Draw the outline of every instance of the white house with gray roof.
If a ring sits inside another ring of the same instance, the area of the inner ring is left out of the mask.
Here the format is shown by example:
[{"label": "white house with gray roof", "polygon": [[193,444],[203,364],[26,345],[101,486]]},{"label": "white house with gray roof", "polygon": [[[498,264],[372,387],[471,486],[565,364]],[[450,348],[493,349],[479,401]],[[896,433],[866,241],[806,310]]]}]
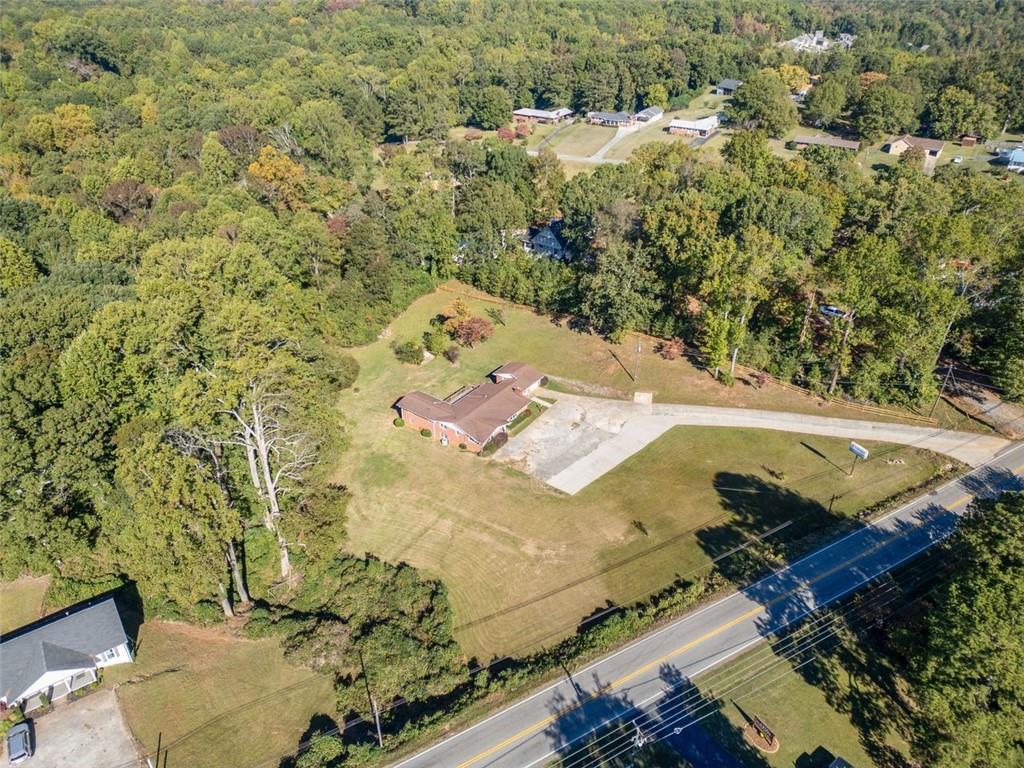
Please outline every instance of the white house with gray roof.
[{"label": "white house with gray roof", "polygon": [[0,703],[9,706],[20,705],[27,711],[43,704],[42,695],[52,702],[98,680],[98,669],[133,661],[130,643],[113,598],[107,597],[81,606],[77,606],[0,636]]}]

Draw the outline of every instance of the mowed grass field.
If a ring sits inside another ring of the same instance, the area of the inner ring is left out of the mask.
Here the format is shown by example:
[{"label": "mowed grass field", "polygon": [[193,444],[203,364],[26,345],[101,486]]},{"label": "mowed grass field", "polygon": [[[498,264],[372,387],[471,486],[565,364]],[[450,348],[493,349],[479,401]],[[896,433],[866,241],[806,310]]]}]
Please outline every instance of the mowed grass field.
[{"label": "mowed grass field", "polygon": [[43,602],[46,591],[49,585],[49,577],[23,577],[13,581],[0,583],[0,635],[37,620],[44,615]]},{"label": "mowed grass field", "polygon": [[588,157],[596,152],[615,135],[615,129],[610,127],[594,125],[581,121],[552,131],[549,135],[549,140],[543,145],[559,154]]},{"label": "mowed grass field", "polygon": [[680,118],[693,119],[714,114],[723,109],[729,97],[715,95],[710,92],[695,98],[685,109],[667,111],[663,117],[654,124],[642,127],[625,138],[608,151],[606,158],[620,160],[628,160],[636,148],[651,143],[666,143],[681,142],[689,144],[694,137],[670,134],[666,130],[670,120]]},{"label": "mowed grass field", "polygon": [[[740,538],[792,519],[794,533],[807,521],[821,521],[835,492],[832,522],[932,477],[946,460],[904,447],[859,466],[855,478],[847,478],[847,441],[764,431],[678,427],[572,498],[504,465],[432,443],[412,430],[393,427],[393,402],[415,388],[443,397],[511,359],[529,362],[546,373],[625,393],[631,383],[612,353],[625,361],[629,346],[611,347],[596,336],[576,333],[525,310],[507,307],[493,339],[463,353],[458,367],[440,357],[420,367],[398,363],[389,342],[418,336],[454,296],[441,290],[420,299],[387,330],[388,338],[352,351],[362,368],[354,388],[341,394],[338,406],[353,425],[351,447],[340,458],[333,478],[351,488],[349,547],[356,554],[371,552],[393,562],[406,561],[447,584],[455,613],[457,636],[468,654],[485,661],[497,655],[522,653],[572,632],[577,622],[598,607],[637,600],[675,580],[707,569],[711,559]],[[857,417],[861,414],[781,389],[725,388],[682,361],[667,362],[646,350],[640,368],[641,388],[655,390],[657,399],[770,408]],[[470,308],[481,315],[495,304],[471,299]],[[874,444],[874,454],[890,449]]]},{"label": "mowed grass field", "polygon": [[[240,638],[224,627],[205,628],[186,624],[151,620],[141,624],[133,663],[105,668],[102,680],[105,687],[114,687],[128,725],[146,753],[154,755],[158,745],[167,750],[167,765],[194,768],[276,768],[281,757],[292,754],[314,716],[325,716],[337,721],[333,680],[287,662],[276,639],[255,641]],[[0,615],[4,632],[35,620],[43,614],[43,602],[49,578],[25,578],[0,584]]]},{"label": "mowed grass field", "polygon": [[276,640],[251,641],[238,638],[224,628],[203,628],[185,624],[149,621],[142,625],[134,663],[111,667],[104,671],[104,684],[114,684],[123,712],[134,735],[148,753],[155,754],[158,743],[168,750],[167,765],[194,768],[276,768],[280,758],[295,751],[313,716],[324,715],[336,721],[334,689],[330,678],[287,663]]},{"label": "mowed grass field", "polygon": [[[910,748],[893,723],[901,717],[899,708],[878,681],[891,681],[894,673],[867,647],[847,641],[847,655],[858,656],[863,663],[838,663],[835,658],[792,661],[778,657],[763,645],[697,679],[697,688],[706,696],[701,713],[716,711],[701,723],[722,745],[744,745],[743,731],[748,717],[759,716],[777,736],[780,748],[773,754],[763,754],[747,747],[733,750],[748,768],[791,768],[795,765],[810,768],[827,768],[830,761],[824,752],[856,766],[882,766],[902,764],[893,757],[908,758]],[[753,676],[758,669],[764,674]]]}]

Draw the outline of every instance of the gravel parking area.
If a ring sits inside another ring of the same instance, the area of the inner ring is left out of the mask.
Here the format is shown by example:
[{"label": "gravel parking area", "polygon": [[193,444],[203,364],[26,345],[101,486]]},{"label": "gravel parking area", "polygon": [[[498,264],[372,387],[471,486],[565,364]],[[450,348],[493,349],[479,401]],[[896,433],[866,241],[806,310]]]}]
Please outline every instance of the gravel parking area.
[{"label": "gravel parking area", "polygon": [[78,701],[70,702],[58,702],[53,712],[33,720],[35,734],[36,754],[24,765],[28,768],[133,768],[141,765],[133,739],[122,715],[114,691],[104,690],[95,692]]}]

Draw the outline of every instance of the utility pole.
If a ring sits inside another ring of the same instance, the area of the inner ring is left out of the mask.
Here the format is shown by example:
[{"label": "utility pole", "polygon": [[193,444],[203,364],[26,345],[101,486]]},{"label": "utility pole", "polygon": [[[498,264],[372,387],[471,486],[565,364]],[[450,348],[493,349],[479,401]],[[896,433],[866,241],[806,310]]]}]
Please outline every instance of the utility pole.
[{"label": "utility pole", "polygon": [[649,739],[648,735],[644,733],[639,724],[635,720],[634,723],[635,730],[631,741],[634,749],[641,749],[648,743]]},{"label": "utility pole", "polygon": [[638,334],[636,343],[634,372],[633,379],[635,384],[638,381],[641,358],[641,338]]},{"label": "utility pole", "polygon": [[367,695],[375,721],[377,737],[379,746],[383,749],[384,746],[378,706],[376,700],[371,691],[369,684],[368,676],[362,654],[360,649],[358,655]]},{"label": "utility pole", "polygon": [[934,411],[939,401],[942,397],[953,370],[953,366],[949,365],[938,394],[937,395],[928,413],[928,418],[932,417]]},{"label": "utility pole", "polygon": [[838,382],[838,378],[840,373],[842,354],[846,350],[854,319],[854,311],[851,310],[847,315],[845,328],[843,334],[839,354],[839,358],[836,362],[830,384],[828,390],[828,394],[832,395]]}]

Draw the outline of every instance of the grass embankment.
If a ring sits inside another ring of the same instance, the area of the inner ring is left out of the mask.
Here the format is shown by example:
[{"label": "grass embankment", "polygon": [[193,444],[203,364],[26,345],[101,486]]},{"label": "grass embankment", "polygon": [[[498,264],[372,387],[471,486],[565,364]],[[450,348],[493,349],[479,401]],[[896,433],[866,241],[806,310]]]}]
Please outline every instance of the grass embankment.
[{"label": "grass embankment", "polygon": [[109,667],[104,674],[105,684],[117,684],[117,694],[130,728],[147,753],[155,753],[158,743],[168,751],[167,764],[197,768],[253,768],[266,765],[275,768],[280,758],[292,753],[315,715],[336,719],[334,689],[330,678],[287,663],[276,640],[251,641],[238,638],[223,628],[204,628],[183,624],[149,621],[142,625],[134,664]]},{"label": "grass embankment", "polygon": [[[847,478],[847,441],[764,431],[676,428],[574,497],[567,497],[506,466],[420,439],[413,431],[393,428],[391,406],[400,395],[416,388],[442,397],[509,360],[521,360],[586,387],[632,390],[630,379],[616,358],[632,361],[630,343],[613,347],[595,336],[578,334],[524,310],[507,307],[493,339],[464,352],[457,368],[440,358],[418,368],[399,363],[387,345],[420,334],[453,295],[441,292],[422,298],[390,326],[389,337],[353,352],[362,366],[355,388],[340,395],[339,407],[354,425],[351,448],[341,457],[334,476],[352,490],[348,544],[354,553],[372,552],[390,561],[405,561],[444,581],[451,594],[459,639],[467,653],[485,661],[496,655],[519,654],[571,632],[578,620],[607,602],[630,603],[690,572],[706,568],[714,556],[781,522],[794,521],[779,537],[837,522],[934,475],[946,460],[914,449],[870,445],[876,458],[858,467],[855,478]],[[790,410],[859,418],[862,414],[778,388],[723,387],[684,361],[664,362],[647,349],[642,356],[639,387],[656,391],[657,399]],[[471,310],[481,315],[494,304],[470,300]],[[828,513],[832,493],[839,494]]]},{"label": "grass embankment", "polygon": [[49,583],[49,577],[23,577],[14,581],[0,583],[0,635],[34,621],[44,615],[43,602]]}]

